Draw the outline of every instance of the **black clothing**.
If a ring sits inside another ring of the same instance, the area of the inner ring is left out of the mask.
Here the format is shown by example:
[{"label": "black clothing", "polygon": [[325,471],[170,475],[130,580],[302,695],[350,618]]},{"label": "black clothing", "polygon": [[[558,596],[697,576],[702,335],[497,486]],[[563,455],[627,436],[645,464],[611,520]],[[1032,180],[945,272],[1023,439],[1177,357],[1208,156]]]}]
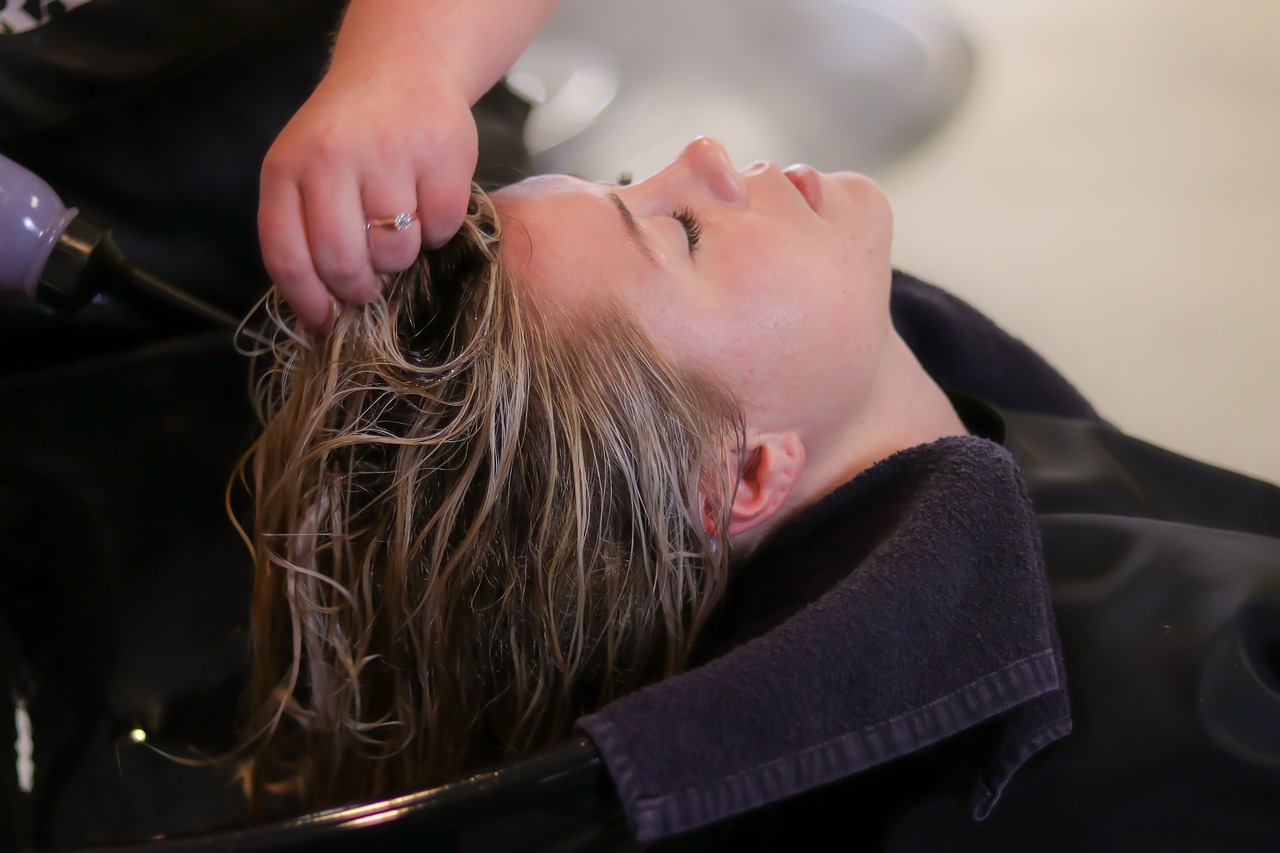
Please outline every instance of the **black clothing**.
[{"label": "black clothing", "polygon": [[267,286],[257,247],[256,214],[259,169],[272,140],[320,79],[345,0],[199,0],[174,4],[166,0],[92,0],[27,31],[0,34],[0,151],[46,180],[66,204],[111,227],[128,257],[135,263],[235,313],[243,313]]},{"label": "black clothing", "polygon": [[1129,437],[1095,420],[1010,412],[998,416],[971,401],[958,406],[970,427],[981,420],[1010,449],[1030,488],[1065,663],[1074,730],[1066,737],[1052,712],[1057,686],[1048,672],[1030,698],[992,689],[968,694],[984,664],[993,676],[1022,661],[1043,622],[1028,596],[1027,553],[1001,546],[999,518],[1015,538],[1029,505],[1027,494],[1002,484],[1002,452],[981,438],[949,439],[902,452],[875,466],[784,526],[740,572],[717,629],[737,646],[704,667],[626,698],[582,721],[603,755],[638,833],[653,839],[713,823],[700,836],[726,846],[777,844],[814,850],[833,838],[840,849],[935,850],[1277,850],[1280,841],[1280,488],[1186,459]]},{"label": "black clothing", "polygon": [[904,812],[892,836],[891,850],[1280,850],[1280,538],[1280,488],[1183,458],[1099,425],[1007,412],[1008,443],[1026,476],[1037,514],[1064,652],[1076,731],[1021,771],[987,821],[976,825],[936,795]]},{"label": "black clothing", "polygon": [[[45,180],[67,206],[112,229],[126,257],[134,264],[238,317],[246,313],[270,284],[261,260],[256,225],[260,168],[271,143],[321,79],[346,0],[90,0],[23,32],[0,29],[0,152]],[[16,365],[48,365],[173,335],[135,318],[125,306],[90,304],[68,320],[0,293],[0,359],[9,371]],[[491,187],[509,183],[531,172],[522,134],[529,106],[501,84],[485,95],[473,109],[479,135],[478,181]]]},{"label": "black clothing", "polygon": [[[268,147],[320,80],[347,0],[92,0],[25,32],[0,33],[0,151],[46,180],[66,203],[113,228],[128,258],[143,267],[238,314],[248,309],[269,284],[260,260],[256,230],[259,172]],[[524,177],[530,169],[521,134],[528,106],[500,85],[482,99],[475,108],[480,144],[478,179],[496,186]]]},{"label": "black clothing", "polygon": [[938,386],[970,394],[1003,408],[1098,421],[1098,414],[1084,396],[1037,352],[1005,331],[972,306],[953,295],[902,272],[894,270],[890,306],[894,327]]}]

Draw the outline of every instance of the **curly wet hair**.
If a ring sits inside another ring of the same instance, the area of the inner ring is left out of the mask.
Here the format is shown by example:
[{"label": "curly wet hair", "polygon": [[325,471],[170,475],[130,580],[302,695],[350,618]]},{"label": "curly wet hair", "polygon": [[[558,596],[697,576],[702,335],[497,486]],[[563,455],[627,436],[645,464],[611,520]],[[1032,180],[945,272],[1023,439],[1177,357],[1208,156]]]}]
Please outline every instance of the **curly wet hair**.
[{"label": "curly wet hair", "polygon": [[268,302],[277,329],[273,343],[256,357],[256,397],[263,428],[238,473],[252,495],[251,547],[256,574],[252,605],[252,709],[243,776],[252,805],[284,791],[311,809],[414,788],[563,738],[577,717],[650,681],[678,672],[727,579],[727,548],[720,548],[736,475],[723,448],[741,446],[741,406],[714,381],[663,356],[624,310],[609,302],[550,312],[514,279],[500,255],[502,225],[487,194],[474,187],[466,221],[455,239],[387,281],[382,299],[342,311],[327,334],[296,331],[278,295]]}]

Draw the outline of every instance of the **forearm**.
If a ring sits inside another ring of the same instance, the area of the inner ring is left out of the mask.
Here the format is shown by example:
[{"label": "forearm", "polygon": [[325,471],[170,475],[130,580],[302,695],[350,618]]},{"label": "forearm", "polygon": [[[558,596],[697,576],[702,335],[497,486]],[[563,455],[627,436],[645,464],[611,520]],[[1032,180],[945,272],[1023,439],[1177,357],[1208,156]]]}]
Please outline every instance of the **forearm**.
[{"label": "forearm", "polygon": [[360,74],[359,69],[394,66],[403,74],[421,73],[440,62],[472,104],[500,79],[523,50],[556,5],[556,0],[351,0],[334,48],[331,69]]}]

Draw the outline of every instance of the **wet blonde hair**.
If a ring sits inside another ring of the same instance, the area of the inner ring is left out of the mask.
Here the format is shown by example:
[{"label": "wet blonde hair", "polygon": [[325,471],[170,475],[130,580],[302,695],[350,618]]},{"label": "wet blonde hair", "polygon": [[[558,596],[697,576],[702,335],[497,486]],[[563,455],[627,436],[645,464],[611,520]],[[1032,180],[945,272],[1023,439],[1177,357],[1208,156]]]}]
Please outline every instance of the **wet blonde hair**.
[{"label": "wet blonde hair", "polygon": [[740,406],[714,382],[663,357],[625,312],[606,304],[584,307],[551,323],[500,261],[501,226],[489,198],[476,187],[460,234],[388,282],[384,298],[360,309],[345,308],[325,336],[299,337],[284,319],[256,385],[263,430],[241,468],[253,498],[252,706],[256,709],[244,777],[252,804],[274,790],[288,790],[312,808],[408,789],[564,737],[576,716],[683,667],[701,625],[725,588],[727,548],[717,548],[737,471],[726,471],[724,448],[737,445],[743,430]]}]

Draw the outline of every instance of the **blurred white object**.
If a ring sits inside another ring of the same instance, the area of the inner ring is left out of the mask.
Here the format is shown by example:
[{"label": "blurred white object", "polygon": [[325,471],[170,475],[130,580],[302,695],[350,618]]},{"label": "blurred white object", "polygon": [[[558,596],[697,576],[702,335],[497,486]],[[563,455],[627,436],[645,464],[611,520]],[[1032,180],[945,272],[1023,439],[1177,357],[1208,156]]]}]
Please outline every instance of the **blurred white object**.
[{"label": "blurred white object", "polygon": [[613,178],[621,168],[642,176],[663,166],[694,136],[704,133],[720,137],[736,160],[804,161],[823,169],[871,169],[903,153],[949,118],[968,86],[973,61],[966,40],[935,4],[918,0],[620,0],[565,0],[507,77],[510,84],[535,103],[526,135],[538,171],[575,172],[591,178]]},{"label": "blurred white object", "polygon": [[1280,482],[1280,161],[1280,4],[1271,0],[1226,3],[1090,0],[1067,3],[1030,3],[1017,0],[946,0],[981,57],[981,72],[957,120],[907,162],[876,176],[894,204],[896,265],[959,293],[1034,346],[1084,391],[1110,421],[1130,433],[1194,456]]}]

